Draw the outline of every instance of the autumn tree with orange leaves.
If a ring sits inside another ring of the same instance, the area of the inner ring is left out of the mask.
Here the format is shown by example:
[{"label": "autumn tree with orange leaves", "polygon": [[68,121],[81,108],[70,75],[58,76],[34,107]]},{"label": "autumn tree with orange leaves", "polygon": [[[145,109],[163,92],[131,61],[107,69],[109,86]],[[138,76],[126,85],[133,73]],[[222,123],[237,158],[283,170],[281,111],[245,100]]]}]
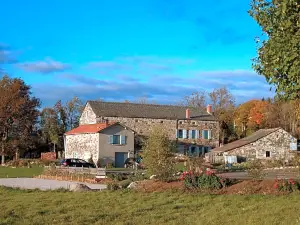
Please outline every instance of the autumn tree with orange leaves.
[{"label": "autumn tree with orange leaves", "polygon": [[0,141],[1,147],[2,163],[4,163],[4,156],[12,153],[17,155],[20,149],[28,147],[26,143],[30,140],[32,132],[37,121],[39,113],[37,108],[40,106],[40,101],[36,98],[31,96],[30,86],[26,85],[24,81],[20,79],[16,78],[9,78],[8,76],[4,76],[0,81],[0,133],[1,137]]},{"label": "autumn tree with orange leaves", "polygon": [[249,101],[244,103],[239,106],[235,112],[234,118],[235,124],[235,128],[236,132],[240,137],[247,136],[247,135],[252,133],[259,129],[264,127],[266,116],[270,105],[271,104],[266,101],[258,100],[251,100]]}]

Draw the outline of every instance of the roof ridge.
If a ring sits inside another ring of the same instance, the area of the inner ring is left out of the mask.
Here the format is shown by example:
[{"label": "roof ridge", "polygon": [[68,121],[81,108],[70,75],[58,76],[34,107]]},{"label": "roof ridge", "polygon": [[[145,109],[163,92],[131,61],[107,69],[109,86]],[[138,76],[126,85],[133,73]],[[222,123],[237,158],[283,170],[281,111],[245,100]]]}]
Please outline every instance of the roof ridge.
[{"label": "roof ridge", "polygon": [[201,110],[201,108],[189,106],[184,106],[168,104],[159,104],[143,103],[126,102],[110,102],[106,101],[92,100],[88,100],[87,102],[103,103],[114,104],[120,104],[127,105],[125,104],[136,105],[143,105],[152,106],[165,107],[167,107],[165,106],[170,107],[187,108],[192,109],[197,109]]}]

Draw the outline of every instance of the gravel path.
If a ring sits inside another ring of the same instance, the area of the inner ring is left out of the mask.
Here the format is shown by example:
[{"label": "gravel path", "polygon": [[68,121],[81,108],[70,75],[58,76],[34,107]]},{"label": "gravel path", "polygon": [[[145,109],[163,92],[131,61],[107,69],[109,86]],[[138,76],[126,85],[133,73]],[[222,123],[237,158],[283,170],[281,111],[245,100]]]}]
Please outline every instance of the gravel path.
[{"label": "gravel path", "polygon": [[[82,183],[80,182],[59,181],[55,180],[40,179],[34,178],[2,178],[4,179],[0,179],[0,186],[12,187],[15,188],[30,189],[51,190],[62,188],[68,189],[70,184],[73,183]],[[97,190],[99,190],[106,189],[106,185],[100,184],[95,184],[83,183],[92,189]]]}]

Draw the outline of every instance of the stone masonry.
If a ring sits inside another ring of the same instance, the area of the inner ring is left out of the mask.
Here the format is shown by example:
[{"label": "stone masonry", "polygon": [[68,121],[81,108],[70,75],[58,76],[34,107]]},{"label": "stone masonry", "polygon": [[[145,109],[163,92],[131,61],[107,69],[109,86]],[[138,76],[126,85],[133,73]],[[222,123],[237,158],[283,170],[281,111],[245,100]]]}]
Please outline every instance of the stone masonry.
[{"label": "stone masonry", "polygon": [[195,120],[191,119],[187,120],[156,119],[148,118],[137,118],[115,117],[104,116],[102,117],[97,117],[93,111],[93,109],[87,104],[84,110],[80,119],[80,124],[87,124],[100,123],[106,120],[110,122],[119,122],[135,131],[137,135],[144,136],[148,136],[153,125],[159,125],[163,127],[168,133],[171,140],[176,140],[176,125],[178,122],[178,129],[191,129],[200,131],[204,129],[210,129],[213,137],[209,140],[205,140],[200,137],[200,138],[196,140],[188,139],[179,139],[178,141],[181,143],[193,143],[193,144],[209,146],[214,148],[219,146],[219,123],[216,121],[207,121]]},{"label": "stone masonry", "polygon": [[92,134],[87,134],[67,135],[65,138],[65,143],[66,149],[65,154],[65,158],[72,158],[74,157],[82,159],[88,160],[91,155],[92,155],[94,163],[95,162],[97,162],[99,153],[99,133],[94,133]]},{"label": "stone masonry", "polygon": [[[290,151],[290,143],[297,143],[297,139],[291,136],[289,133],[282,129],[278,129],[278,130],[252,143],[236,148],[225,153],[224,154],[230,155],[234,155],[245,158],[250,159],[255,159],[253,158],[262,159],[284,159],[288,160],[292,158],[295,151]],[[270,153],[270,157],[266,157],[267,151]]]}]

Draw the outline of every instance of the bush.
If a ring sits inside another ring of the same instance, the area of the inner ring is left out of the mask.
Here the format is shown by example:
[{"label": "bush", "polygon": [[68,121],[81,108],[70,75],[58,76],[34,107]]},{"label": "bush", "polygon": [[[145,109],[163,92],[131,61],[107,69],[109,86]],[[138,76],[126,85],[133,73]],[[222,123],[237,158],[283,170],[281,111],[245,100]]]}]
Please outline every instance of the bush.
[{"label": "bush", "polygon": [[92,155],[91,155],[89,159],[88,158],[88,163],[92,164],[93,166],[94,164],[94,163]]},{"label": "bush", "polygon": [[299,191],[300,189],[300,182],[296,180],[291,179],[287,180],[288,179],[284,179],[282,180],[275,180],[274,187],[274,188],[280,190],[278,191],[286,192],[290,192]]},{"label": "bush", "polygon": [[266,175],[266,172],[264,170],[264,166],[261,160],[255,159],[250,161],[249,161],[247,165],[247,172],[250,177],[255,180],[259,180],[263,179]]},{"label": "bush", "polygon": [[107,177],[115,181],[120,181],[124,180],[128,178],[128,175],[121,173],[109,173],[108,172]]},{"label": "bush", "polygon": [[169,139],[168,134],[160,127],[154,127],[151,132],[148,139],[145,143],[143,147],[143,162],[147,170],[148,176],[155,175],[158,180],[164,181],[168,181],[172,177],[176,170],[175,167],[175,160],[172,153],[174,149],[174,145]]},{"label": "bush", "polygon": [[119,181],[119,186],[124,189],[125,188],[127,188],[132,181],[128,179],[124,180],[120,182]]},{"label": "bush", "polygon": [[189,189],[220,189],[229,186],[233,184],[233,181],[227,178],[222,178],[216,175],[212,172],[208,170],[204,172],[202,170],[198,173],[189,172],[185,172],[181,178],[184,182],[184,186]]},{"label": "bush", "polygon": [[110,190],[116,190],[120,189],[119,184],[117,182],[113,181],[114,182],[109,182],[107,185],[107,189]]}]

